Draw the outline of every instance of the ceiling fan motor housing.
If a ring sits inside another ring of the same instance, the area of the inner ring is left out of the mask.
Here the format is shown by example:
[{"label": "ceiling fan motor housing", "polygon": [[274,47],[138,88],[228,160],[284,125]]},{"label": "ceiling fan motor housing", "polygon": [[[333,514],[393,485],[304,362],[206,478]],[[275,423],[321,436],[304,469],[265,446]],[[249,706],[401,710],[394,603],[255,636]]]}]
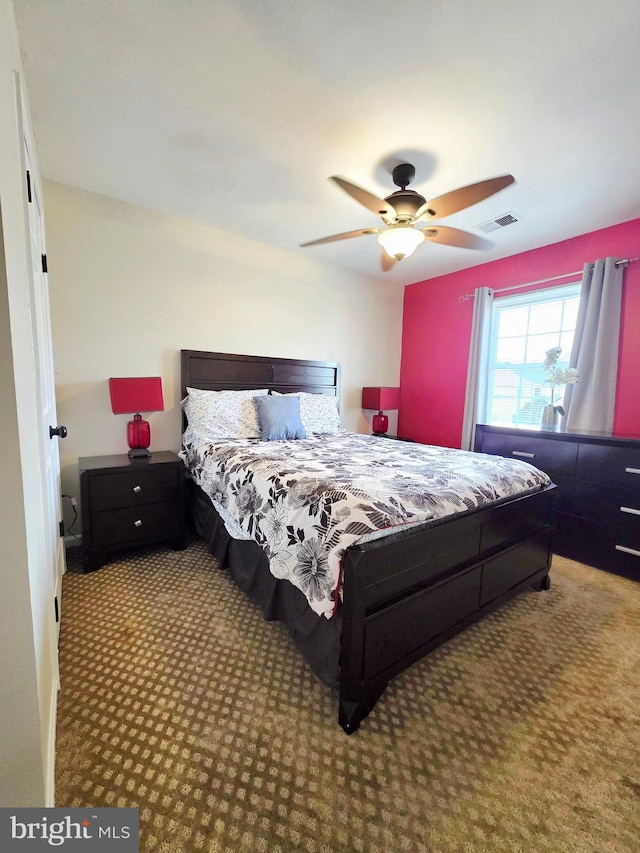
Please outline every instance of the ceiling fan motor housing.
[{"label": "ceiling fan motor housing", "polygon": [[393,207],[397,215],[398,221],[408,221],[414,218],[417,212],[425,203],[425,198],[421,195],[412,190],[404,189],[393,193],[384,199]]}]

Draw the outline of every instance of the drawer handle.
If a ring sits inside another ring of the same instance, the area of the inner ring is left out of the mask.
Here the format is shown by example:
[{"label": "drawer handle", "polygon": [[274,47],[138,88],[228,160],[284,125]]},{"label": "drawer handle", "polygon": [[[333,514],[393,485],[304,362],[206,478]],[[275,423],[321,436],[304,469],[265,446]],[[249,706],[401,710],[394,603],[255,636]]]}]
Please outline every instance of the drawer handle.
[{"label": "drawer handle", "polygon": [[535,458],[535,454],[534,453],[519,451],[514,450],[513,452],[512,450],[512,455],[514,456],[526,458],[531,458],[531,459]]},{"label": "drawer handle", "polygon": [[626,473],[635,474],[640,474],[640,469],[637,468],[627,467],[626,466],[625,471]]},{"label": "drawer handle", "polygon": [[630,548],[625,546],[617,545],[615,547],[616,550],[636,556],[640,557],[640,551]]},{"label": "drawer handle", "polygon": [[629,507],[621,506],[619,511],[640,516],[640,509],[637,509]]},{"label": "drawer handle", "polygon": [[139,485],[137,485],[133,487],[133,491],[134,493],[138,493],[142,491],[142,487]]},{"label": "drawer handle", "polygon": [[138,528],[142,526],[143,522],[139,519],[134,522],[134,526],[138,527]]}]

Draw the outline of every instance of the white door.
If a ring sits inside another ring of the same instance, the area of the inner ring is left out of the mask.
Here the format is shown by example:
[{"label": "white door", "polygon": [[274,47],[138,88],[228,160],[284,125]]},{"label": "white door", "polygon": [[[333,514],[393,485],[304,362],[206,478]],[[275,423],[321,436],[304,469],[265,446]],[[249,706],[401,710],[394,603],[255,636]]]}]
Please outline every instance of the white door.
[{"label": "white door", "polygon": [[[59,686],[58,645],[61,581],[65,568],[65,556],[59,523],[61,519],[60,463],[57,437],[50,438],[50,426],[57,427],[47,275],[43,255],[46,259],[41,187],[28,110],[26,109],[19,75],[14,71],[16,102],[16,126],[24,193],[22,206],[25,242],[23,260],[28,265],[16,317],[17,334],[23,349],[27,338],[30,349],[28,364],[24,360],[19,369],[22,379],[20,417],[25,418],[24,429],[30,440],[20,444],[21,464],[28,477],[28,498],[25,502],[25,519],[28,541],[28,576],[39,712],[45,804],[52,807],[55,802],[55,747],[57,692]],[[29,316],[25,318],[22,309],[28,306]]]},{"label": "white door", "polygon": [[41,407],[41,457],[45,489],[45,553],[48,564],[46,571],[50,579],[53,597],[52,605],[56,616],[56,639],[59,632],[59,619],[61,600],[62,577],[66,568],[63,532],[61,528],[62,518],[60,468],[58,441],[67,432],[57,424],[51,332],[45,241],[44,236],[44,214],[41,201],[39,183],[35,178],[30,149],[30,140],[24,135],[26,172],[25,189],[28,195],[29,227],[33,276],[33,305],[32,310],[38,372],[36,379]]}]

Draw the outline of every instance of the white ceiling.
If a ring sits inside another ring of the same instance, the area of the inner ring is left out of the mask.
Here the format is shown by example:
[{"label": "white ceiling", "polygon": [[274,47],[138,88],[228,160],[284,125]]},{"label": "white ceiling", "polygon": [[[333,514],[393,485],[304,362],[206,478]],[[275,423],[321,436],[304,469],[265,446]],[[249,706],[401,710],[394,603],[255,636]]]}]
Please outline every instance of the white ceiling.
[{"label": "white ceiling", "polygon": [[14,0],[41,169],[46,178],[201,222],[278,247],[375,276],[382,276],[375,235],[303,249],[297,244],[342,231],[381,225],[381,221],[326,179],[336,173],[383,197],[394,190],[389,167],[405,159],[417,167],[413,188],[430,198],[472,182],[511,172],[517,184],[442,222],[478,234],[477,225],[510,211],[522,221],[488,235],[495,248],[478,252],[426,243],[384,277],[404,284],[481,263],[640,216],[640,6],[637,0],[373,0]]}]

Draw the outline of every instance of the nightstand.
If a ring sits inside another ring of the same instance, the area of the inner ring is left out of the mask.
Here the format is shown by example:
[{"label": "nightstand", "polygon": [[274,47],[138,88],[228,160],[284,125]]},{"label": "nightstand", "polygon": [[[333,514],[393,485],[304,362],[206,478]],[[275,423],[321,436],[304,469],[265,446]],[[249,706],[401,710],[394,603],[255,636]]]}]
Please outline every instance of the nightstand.
[{"label": "nightstand", "polygon": [[141,459],[130,459],[127,454],[79,458],[81,493],[83,566],[85,572],[95,571],[102,565],[110,552],[133,547],[167,541],[176,551],[185,548],[184,464],[173,452],[161,451]]}]

